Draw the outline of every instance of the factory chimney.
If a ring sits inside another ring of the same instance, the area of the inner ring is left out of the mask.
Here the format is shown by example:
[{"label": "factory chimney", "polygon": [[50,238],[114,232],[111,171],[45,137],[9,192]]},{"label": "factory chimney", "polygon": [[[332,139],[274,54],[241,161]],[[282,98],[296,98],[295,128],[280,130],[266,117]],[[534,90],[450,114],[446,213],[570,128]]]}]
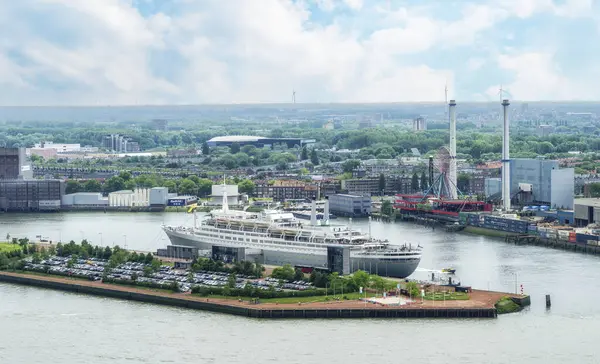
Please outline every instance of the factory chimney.
[{"label": "factory chimney", "polygon": [[502,161],[502,189],[503,211],[511,211],[510,181],[510,161],[509,144],[510,140],[509,135],[509,125],[508,112],[509,100],[505,98],[502,103],[503,109],[503,138]]},{"label": "factory chimney", "polygon": [[449,104],[450,126],[449,151],[450,157],[448,174],[448,178],[449,186],[448,185],[449,196],[447,196],[451,199],[458,199],[457,188],[457,175],[456,152],[456,104],[455,100],[450,100]]},{"label": "factory chimney", "polygon": [[311,219],[310,219],[312,227],[317,225],[317,221],[316,204],[316,200],[313,196],[311,203]]},{"label": "factory chimney", "polygon": [[329,196],[325,196],[325,202],[322,221],[323,225],[329,225]]}]

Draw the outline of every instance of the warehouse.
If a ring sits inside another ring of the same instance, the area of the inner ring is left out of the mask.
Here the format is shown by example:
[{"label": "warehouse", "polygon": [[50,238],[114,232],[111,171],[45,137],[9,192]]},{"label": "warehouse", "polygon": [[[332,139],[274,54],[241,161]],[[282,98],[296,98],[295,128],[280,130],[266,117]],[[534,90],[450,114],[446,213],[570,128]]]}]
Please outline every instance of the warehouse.
[{"label": "warehouse", "polygon": [[65,191],[65,186],[64,181],[60,180],[0,180],[0,209],[4,211],[55,211],[60,210],[61,204],[61,199]]},{"label": "warehouse", "polygon": [[95,192],[81,192],[64,195],[62,198],[62,206],[66,208],[88,208],[103,207],[107,207],[109,204],[108,198],[103,197],[101,193]]},{"label": "warehouse", "polygon": [[600,221],[600,198],[584,198],[580,199],[575,199],[574,204],[574,211],[575,225],[579,227],[584,227],[590,224]]}]

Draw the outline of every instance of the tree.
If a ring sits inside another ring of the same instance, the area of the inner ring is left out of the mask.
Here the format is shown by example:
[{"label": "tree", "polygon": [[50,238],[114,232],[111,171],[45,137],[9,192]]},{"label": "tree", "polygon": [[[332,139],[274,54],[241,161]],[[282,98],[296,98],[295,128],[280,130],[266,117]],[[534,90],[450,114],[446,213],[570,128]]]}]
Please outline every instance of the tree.
[{"label": "tree", "polygon": [[102,190],[102,186],[98,180],[92,179],[93,180],[89,180],[84,183],[84,190],[87,192],[101,192]]},{"label": "tree", "polygon": [[212,192],[212,189],[213,181],[209,179],[203,178],[201,178],[197,184],[198,188],[198,195],[202,197],[204,197],[208,195]]},{"label": "tree", "polygon": [[317,164],[318,166],[320,162],[319,159],[316,149],[313,148],[311,151],[310,158],[312,164],[316,166]]},{"label": "tree", "polygon": [[256,186],[254,182],[248,179],[241,181],[238,185],[239,192],[251,195],[253,194]]},{"label": "tree", "polygon": [[171,193],[176,193],[177,191],[177,185],[175,181],[169,180],[165,182],[163,187],[164,187],[168,188],[168,192]]},{"label": "tree", "polygon": [[132,175],[131,173],[127,171],[122,171],[124,172],[119,173],[118,177],[119,177],[125,181],[128,181],[132,179]]},{"label": "tree", "polygon": [[231,154],[235,154],[240,152],[240,144],[235,142],[230,145],[230,152]]},{"label": "tree", "polygon": [[457,178],[457,186],[456,186],[459,191],[466,192],[470,191],[470,182],[471,178],[470,174],[460,173]]},{"label": "tree", "polygon": [[421,175],[421,187],[424,191],[428,189],[429,187],[428,179],[425,172],[423,171]]},{"label": "tree", "polygon": [[205,141],[202,145],[202,154],[206,156],[208,156],[210,153],[210,149],[207,143]]},{"label": "tree", "polygon": [[345,161],[342,165],[342,168],[344,173],[351,173],[361,165],[361,162],[358,160],[353,159]]},{"label": "tree", "polygon": [[233,273],[232,273],[228,276],[227,287],[234,289],[236,285],[236,275]]},{"label": "tree", "polygon": [[600,197],[600,183],[590,183],[587,185],[588,189],[588,193],[589,197]]},{"label": "tree", "polygon": [[280,267],[273,269],[271,276],[274,278],[279,279],[286,281],[291,281],[294,279],[295,273],[294,269],[288,264],[287,264],[282,267]]},{"label": "tree", "polygon": [[301,153],[301,160],[308,160],[309,158],[309,156],[308,151],[306,146],[307,145],[303,146]]},{"label": "tree", "polygon": [[80,183],[81,182],[79,182],[75,180],[70,180],[66,182],[65,192],[66,194],[70,194],[74,193],[81,192],[83,189]]},{"label": "tree", "polygon": [[186,178],[186,179],[182,180],[182,181],[179,186],[179,194],[184,195],[193,195],[197,194],[198,190],[198,186],[191,180]]},{"label": "tree", "polygon": [[393,208],[392,203],[388,200],[386,200],[382,202],[381,211],[381,213],[386,215],[391,216],[393,212]]},{"label": "tree", "polygon": [[378,186],[379,188],[379,192],[380,190],[383,197],[384,193],[386,186],[386,179],[384,174],[382,172],[379,177],[379,182]]},{"label": "tree", "polygon": [[125,189],[125,182],[121,177],[117,176],[113,176],[106,181],[104,185],[104,191],[107,192],[113,192],[123,190]]},{"label": "tree", "polygon": [[413,192],[415,192],[419,190],[419,181],[417,173],[414,173],[412,177],[411,184],[411,188]]},{"label": "tree", "polygon": [[295,281],[300,281],[305,279],[304,274],[301,269],[295,269],[295,273],[293,279]]}]

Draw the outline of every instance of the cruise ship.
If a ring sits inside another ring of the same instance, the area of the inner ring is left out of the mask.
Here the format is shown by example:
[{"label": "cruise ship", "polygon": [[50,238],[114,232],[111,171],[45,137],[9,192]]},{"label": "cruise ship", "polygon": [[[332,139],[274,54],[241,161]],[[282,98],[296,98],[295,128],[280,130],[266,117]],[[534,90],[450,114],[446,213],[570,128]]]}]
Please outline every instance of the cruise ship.
[{"label": "cruise ship", "polygon": [[162,226],[173,245],[191,246],[203,250],[217,251],[224,255],[235,254],[235,259],[256,261],[262,264],[277,265],[289,264],[296,266],[330,269],[328,262],[332,251],[345,251],[349,256],[346,269],[350,272],[362,270],[383,276],[403,278],[410,276],[417,268],[421,259],[421,246],[409,244],[395,245],[386,240],[376,239],[350,226],[336,225],[329,225],[328,216],[328,202],[325,208],[325,219],[317,220],[314,202],[310,222],[298,220],[293,214],[274,210],[266,210],[260,213],[228,210],[226,193],[223,194],[223,209],[211,211],[202,221],[198,222],[194,214],[194,226]]}]

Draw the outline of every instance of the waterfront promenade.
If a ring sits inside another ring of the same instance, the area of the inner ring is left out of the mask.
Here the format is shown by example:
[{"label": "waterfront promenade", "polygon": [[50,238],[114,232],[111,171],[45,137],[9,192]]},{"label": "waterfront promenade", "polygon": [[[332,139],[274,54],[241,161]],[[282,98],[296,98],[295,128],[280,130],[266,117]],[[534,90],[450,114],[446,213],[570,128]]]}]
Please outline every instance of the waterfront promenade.
[{"label": "waterfront promenade", "polygon": [[530,304],[527,296],[513,295],[505,293],[474,290],[471,294],[469,300],[415,302],[401,306],[384,305],[358,300],[344,300],[338,301],[288,304],[280,304],[272,302],[264,303],[254,303],[234,299],[206,298],[190,294],[174,293],[166,291],[116,285],[77,279],[10,272],[0,272],[0,281],[17,284],[29,285],[41,287],[122,299],[203,310],[257,318],[364,318],[368,317],[379,318],[409,317],[470,318],[493,318],[498,316],[494,304],[503,297],[509,296],[523,302],[523,306]]}]

